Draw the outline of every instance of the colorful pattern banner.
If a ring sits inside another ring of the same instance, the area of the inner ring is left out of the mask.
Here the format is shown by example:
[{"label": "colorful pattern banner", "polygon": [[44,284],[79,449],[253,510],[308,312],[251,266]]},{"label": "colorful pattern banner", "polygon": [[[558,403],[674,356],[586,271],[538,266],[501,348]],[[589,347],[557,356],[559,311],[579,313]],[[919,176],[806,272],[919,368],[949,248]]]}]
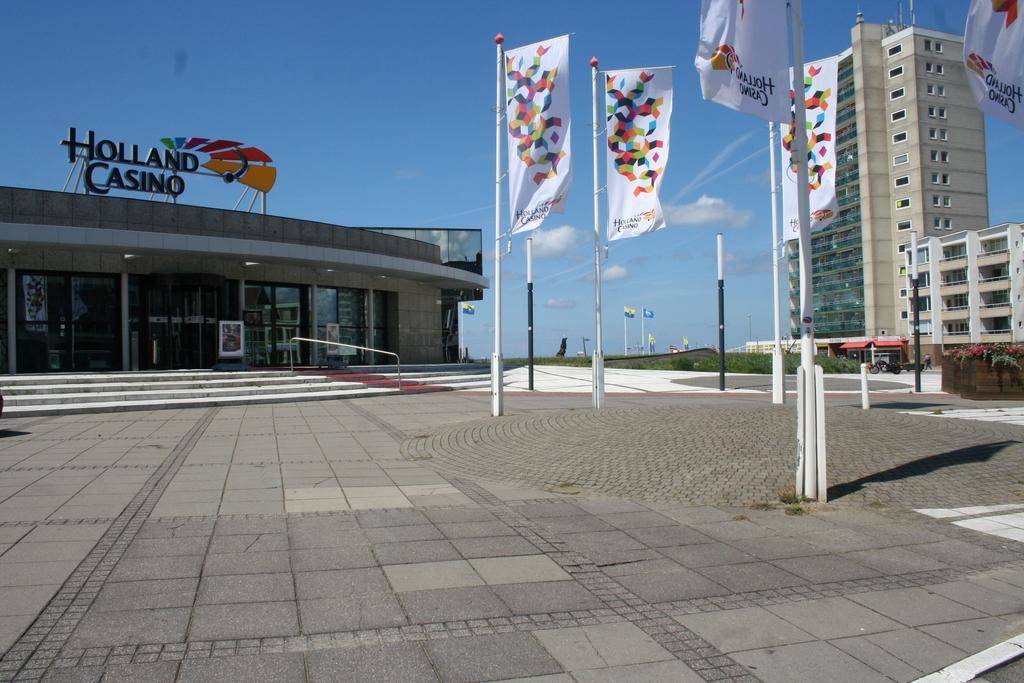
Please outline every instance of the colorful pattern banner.
[{"label": "colorful pattern banner", "polygon": [[[838,216],[838,201],[836,195],[836,116],[838,65],[839,58],[834,57],[806,64],[804,70],[804,92],[806,107],[806,124],[808,143],[807,153],[811,231],[815,232],[827,228]],[[784,240],[793,240],[799,238],[799,226],[797,202],[797,166],[791,162],[790,152],[794,138],[793,129],[796,114],[790,109],[790,124],[782,124],[782,157],[785,170],[783,177],[783,220]]]},{"label": "colorful pattern banner", "polygon": [[784,122],[790,120],[788,34],[786,0],[702,0],[700,34],[695,65],[700,74],[703,99],[716,102],[734,110],[752,114],[769,121]]},{"label": "colorful pattern banner", "polygon": [[672,110],[672,70],[668,68],[605,71],[606,99],[607,147],[608,240],[614,240],[638,236],[664,228],[666,224],[659,196],[659,192],[669,155],[670,121]]},{"label": "colorful pattern banner", "polygon": [[981,110],[1018,128],[1024,128],[1024,58],[1024,20],[1020,16],[1019,0],[973,0],[967,19],[963,51],[969,84]]},{"label": "colorful pattern banner", "polygon": [[568,35],[510,50],[505,53],[508,135],[508,167],[512,234],[538,228],[549,213],[563,213],[567,194],[571,183],[570,138],[570,107],[568,69]]}]

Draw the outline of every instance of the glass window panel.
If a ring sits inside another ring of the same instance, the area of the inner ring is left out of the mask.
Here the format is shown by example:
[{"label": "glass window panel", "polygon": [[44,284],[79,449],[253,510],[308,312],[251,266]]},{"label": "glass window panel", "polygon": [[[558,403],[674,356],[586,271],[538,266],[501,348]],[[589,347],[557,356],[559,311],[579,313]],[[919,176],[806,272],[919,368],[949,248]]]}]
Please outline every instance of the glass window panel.
[{"label": "glass window panel", "polygon": [[338,290],[334,288],[319,287],[317,291],[317,320],[319,327],[329,323],[338,323]]}]

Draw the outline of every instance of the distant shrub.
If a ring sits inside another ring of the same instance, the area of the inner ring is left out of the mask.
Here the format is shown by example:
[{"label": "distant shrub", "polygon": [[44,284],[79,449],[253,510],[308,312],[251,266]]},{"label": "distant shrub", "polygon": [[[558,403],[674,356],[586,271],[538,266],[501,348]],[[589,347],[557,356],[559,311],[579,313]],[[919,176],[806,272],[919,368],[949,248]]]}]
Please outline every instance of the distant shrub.
[{"label": "distant shrub", "polygon": [[[732,373],[755,374],[772,374],[772,359],[771,354],[748,353],[726,353],[726,371]],[[846,358],[837,358],[817,356],[815,360],[816,364],[821,366],[826,374],[853,373],[859,372],[859,363]],[[719,361],[717,356],[703,359],[694,366],[697,371],[717,372],[719,368]],[[786,354],[786,374],[795,374],[800,364],[800,358],[798,354]]]}]

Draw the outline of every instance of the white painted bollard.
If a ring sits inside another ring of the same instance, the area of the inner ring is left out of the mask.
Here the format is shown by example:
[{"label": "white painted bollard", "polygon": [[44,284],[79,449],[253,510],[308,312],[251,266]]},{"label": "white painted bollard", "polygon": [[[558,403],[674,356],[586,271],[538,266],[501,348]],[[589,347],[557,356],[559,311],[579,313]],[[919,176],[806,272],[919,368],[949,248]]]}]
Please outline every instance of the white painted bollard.
[{"label": "white painted bollard", "polygon": [[860,367],[861,369],[861,389],[862,409],[866,410],[870,408],[870,405],[868,389],[868,373],[869,363],[862,363]]}]

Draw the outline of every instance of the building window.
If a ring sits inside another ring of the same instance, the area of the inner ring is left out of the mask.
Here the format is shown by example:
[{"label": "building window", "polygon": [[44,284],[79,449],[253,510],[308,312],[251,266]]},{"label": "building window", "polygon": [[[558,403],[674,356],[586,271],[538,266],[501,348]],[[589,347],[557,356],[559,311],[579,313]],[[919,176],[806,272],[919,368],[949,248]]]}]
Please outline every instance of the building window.
[{"label": "building window", "polygon": [[932,106],[929,106],[927,110],[927,114],[929,118],[936,118],[936,107]]},{"label": "building window", "polygon": [[951,207],[951,196],[945,194],[942,198],[942,203],[943,207],[947,208]]},{"label": "building window", "polygon": [[912,221],[908,220],[904,221],[897,222],[897,230],[901,231],[910,230],[912,227]]},{"label": "building window", "polygon": [[933,46],[933,52],[941,54],[943,51],[943,44],[939,41],[934,41]]},{"label": "building window", "polygon": [[932,173],[931,176],[931,183],[936,185],[939,184],[940,180],[940,174],[936,173]]},{"label": "building window", "polygon": [[934,52],[940,54],[943,52],[943,46],[941,42],[936,40],[926,39],[924,41],[924,50]]},{"label": "building window", "polygon": [[929,128],[929,131],[928,136],[930,140],[937,140],[938,138],[938,130],[935,128]]},{"label": "building window", "polygon": [[937,216],[933,218],[933,228],[937,229],[941,227],[941,219]]},{"label": "building window", "polygon": [[893,165],[897,166],[909,163],[909,153],[903,153],[893,157]]},{"label": "building window", "polygon": [[940,97],[946,97],[945,85],[936,85],[935,88],[936,95]]},{"label": "building window", "polygon": [[891,100],[895,100],[904,97],[905,93],[905,88],[901,87],[890,91],[889,95]]},{"label": "building window", "polygon": [[941,151],[939,157],[940,155],[940,161],[943,163],[948,163],[949,161],[949,152],[943,151]]},{"label": "building window", "polygon": [[952,222],[950,218],[944,218],[943,221],[943,227],[946,229],[951,229],[952,227]]},{"label": "building window", "polygon": [[892,57],[901,53],[902,51],[902,44],[898,44],[893,46],[888,49],[888,56]]},{"label": "building window", "polygon": [[901,65],[896,67],[889,70],[888,75],[890,79],[898,77],[904,74],[904,67]]},{"label": "building window", "polygon": [[926,85],[926,94],[930,96],[934,95],[935,93],[935,89],[934,84],[930,83]]},{"label": "building window", "polygon": [[893,144],[897,144],[906,141],[908,137],[907,131],[903,131],[892,135],[892,140]]},{"label": "building window", "polygon": [[946,185],[946,186],[950,185],[950,175],[945,173],[941,175],[941,184]]},{"label": "building window", "polygon": [[936,207],[940,207],[941,205],[941,199],[939,195],[932,195],[932,206]]},{"label": "building window", "polygon": [[906,118],[907,114],[906,109],[902,109],[891,113],[890,118],[892,122],[900,121]]},{"label": "building window", "polygon": [[948,141],[948,133],[947,129],[940,129],[940,135],[939,133],[940,140],[944,141]]},{"label": "building window", "polygon": [[903,209],[911,207],[911,198],[907,197],[901,198],[896,200],[895,204],[897,209]]},{"label": "building window", "polygon": [[933,73],[933,65],[931,62],[927,62],[925,66],[925,69],[926,73]]},{"label": "building window", "polygon": [[910,184],[910,175],[905,175],[895,178],[894,183],[896,187],[901,187],[906,186]]},{"label": "building window", "polygon": [[938,63],[934,65],[934,73],[938,75],[943,75],[944,73],[944,65],[940,63]]},{"label": "building window", "polygon": [[938,107],[937,110],[938,118],[942,119],[946,119],[947,118],[946,111],[945,107]]}]

